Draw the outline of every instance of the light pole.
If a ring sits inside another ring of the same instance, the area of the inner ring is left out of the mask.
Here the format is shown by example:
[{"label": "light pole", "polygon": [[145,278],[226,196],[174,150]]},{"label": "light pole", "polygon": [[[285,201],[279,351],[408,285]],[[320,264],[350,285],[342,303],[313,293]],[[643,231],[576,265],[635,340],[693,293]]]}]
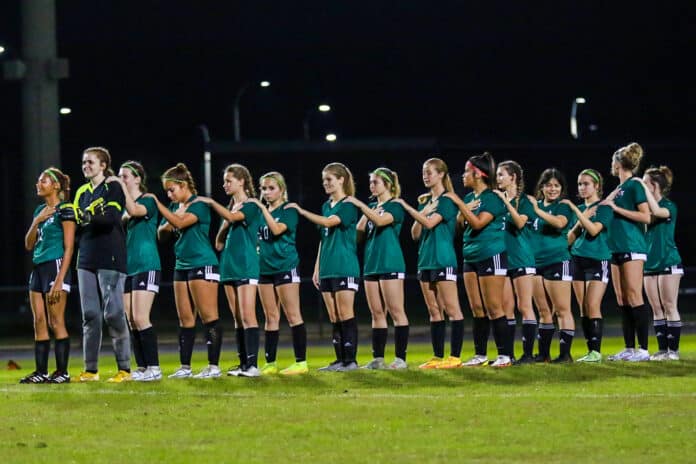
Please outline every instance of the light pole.
[{"label": "light pole", "polygon": [[[241,142],[240,125],[240,105],[241,99],[251,84],[252,83],[247,82],[239,88],[237,92],[235,97],[233,110],[234,128],[234,137],[236,142]],[[269,81],[264,80],[259,82],[259,86],[263,88],[267,88],[271,85]]]},{"label": "light pole", "polygon": [[574,99],[571,107],[570,122],[570,132],[572,137],[577,140],[579,137],[577,121],[577,113],[578,105],[586,103],[586,99],[582,97],[578,97]]},{"label": "light pole", "polygon": [[325,103],[323,103],[311,108],[306,112],[302,122],[303,126],[303,134],[305,142],[310,140],[310,119],[316,110],[322,113],[329,113],[331,110],[331,106]]},{"label": "light pole", "polygon": [[206,196],[210,197],[212,193],[212,177],[211,164],[212,158],[210,150],[210,137],[208,127],[204,124],[202,124],[198,126],[199,131],[200,130],[203,142],[204,160],[204,190]]}]

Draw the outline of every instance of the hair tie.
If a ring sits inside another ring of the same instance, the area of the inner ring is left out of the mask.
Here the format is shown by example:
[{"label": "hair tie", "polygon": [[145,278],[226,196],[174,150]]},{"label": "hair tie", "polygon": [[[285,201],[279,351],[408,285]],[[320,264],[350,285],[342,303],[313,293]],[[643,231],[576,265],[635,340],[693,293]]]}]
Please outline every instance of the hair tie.
[{"label": "hair tie", "polygon": [[140,177],[140,175],[136,168],[132,165],[128,163],[125,163],[120,167],[129,169],[133,174],[136,177]]},{"label": "hair tie", "polygon": [[581,175],[587,175],[591,177],[597,184],[601,184],[600,178],[594,169],[586,169],[581,172]]},{"label": "hair tie", "polygon": [[473,170],[475,173],[479,174],[480,177],[488,178],[489,176],[479,168],[472,163],[471,161],[467,161],[465,167],[465,169]]},{"label": "hair tie", "polygon": [[52,171],[50,168],[44,171],[44,173],[50,176],[54,182],[59,184],[60,186],[60,182],[57,177]]}]

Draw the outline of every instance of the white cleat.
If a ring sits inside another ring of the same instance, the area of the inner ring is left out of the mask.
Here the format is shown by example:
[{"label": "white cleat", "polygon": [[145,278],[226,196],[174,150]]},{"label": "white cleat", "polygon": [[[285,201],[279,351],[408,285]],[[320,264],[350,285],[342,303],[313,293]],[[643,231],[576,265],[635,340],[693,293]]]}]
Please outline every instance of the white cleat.
[{"label": "white cleat", "polygon": [[204,368],[197,374],[193,375],[193,378],[199,379],[216,378],[221,377],[221,371],[219,367],[215,365],[209,365]]},{"label": "white cleat", "polygon": [[608,356],[607,359],[609,361],[626,361],[631,357],[634,355],[635,349],[633,348],[625,348],[625,349],[618,353],[613,355]]},{"label": "white cleat", "polygon": [[668,355],[667,351],[658,351],[650,356],[650,361],[664,361],[668,359],[667,357]]},{"label": "white cleat", "polygon": [[639,349],[635,350],[632,356],[627,359],[628,362],[640,362],[649,361],[650,359],[650,355],[648,351],[649,350],[642,349]]},{"label": "white cleat", "polygon": [[245,370],[241,371],[238,376],[247,377],[259,377],[261,374],[259,370],[256,366],[250,366]]},{"label": "white cleat", "polygon": [[191,368],[180,367],[179,369],[172,374],[169,375],[168,378],[178,379],[179,378],[188,378],[192,377],[192,372]]},{"label": "white cleat", "polygon": [[161,370],[159,366],[150,366],[145,369],[137,379],[134,378],[134,380],[142,382],[146,382],[157,381],[161,380],[163,376]]},{"label": "white cleat", "polygon": [[680,356],[678,351],[670,351],[672,350],[668,351],[666,358],[666,360],[675,361],[676,361],[680,360]]},{"label": "white cleat", "polygon": [[138,367],[137,369],[131,372],[131,376],[132,380],[136,381],[140,380],[139,379],[145,371],[147,369],[143,367]]},{"label": "white cleat", "polygon": [[481,355],[474,355],[472,358],[464,363],[463,364],[464,367],[477,367],[486,366],[489,364],[489,360],[487,356]]},{"label": "white cleat", "polygon": [[512,365],[512,363],[510,357],[506,355],[499,355],[494,362],[490,364],[490,367],[499,368],[507,367]]}]

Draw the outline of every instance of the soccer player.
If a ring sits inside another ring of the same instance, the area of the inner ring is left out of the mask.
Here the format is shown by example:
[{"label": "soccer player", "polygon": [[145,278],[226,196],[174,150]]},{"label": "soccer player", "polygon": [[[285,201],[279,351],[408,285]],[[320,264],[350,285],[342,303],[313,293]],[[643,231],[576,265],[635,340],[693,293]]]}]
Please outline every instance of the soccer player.
[{"label": "soccer player", "polygon": [[125,232],[121,220],[125,203],[124,192],[116,180],[107,183],[106,176],[112,176],[110,151],[102,147],[90,147],[83,152],[82,171],[88,182],[77,190],[74,200],[74,205],[78,214],[78,280],[83,322],[83,347],[85,370],[79,375],[79,382],[99,381],[98,361],[102,338],[102,319],[107,323],[119,371],[108,382],[119,383],[131,380],[130,367],[130,337],[124,309],[123,294],[127,268]]},{"label": "soccer player", "polygon": [[[259,293],[265,316],[265,349],[266,363],[262,369],[262,374],[300,375],[308,373],[308,367],[306,359],[307,335],[300,308],[300,277],[298,272],[299,258],[296,247],[296,232],[298,221],[298,212],[294,209],[285,207],[288,202],[287,184],[281,173],[273,171],[260,176],[260,186],[262,202],[257,203],[261,209],[263,220],[259,229],[260,270]],[[295,362],[286,368],[279,371],[276,362],[276,357],[279,335],[280,309],[281,306],[291,328]]]},{"label": "soccer player", "polygon": [[247,168],[239,164],[231,164],[224,169],[223,186],[226,194],[231,197],[228,208],[208,198],[199,197],[199,201],[207,202],[223,220],[215,239],[216,249],[221,252],[220,259],[220,274],[229,306],[235,322],[237,346],[240,365],[228,370],[227,375],[249,377],[259,377],[261,373],[258,368],[259,330],[256,314],[256,296],[260,270],[257,248],[258,242],[258,232],[262,219],[261,211],[258,204],[248,200],[255,196],[254,184],[250,173]]},{"label": "soccer player", "polygon": [[[430,190],[418,198],[418,211],[401,199],[396,199],[415,220],[411,230],[412,239],[419,242],[418,257],[418,278],[429,314],[433,352],[433,357],[418,367],[424,369],[448,369],[461,367],[461,351],[463,340],[463,317],[458,297],[456,268],[457,264],[453,241],[455,232],[458,210],[453,201],[443,194],[454,191],[446,163],[438,158],[430,158],[422,166],[422,177],[424,186]],[[450,357],[444,358],[445,332],[446,328],[444,317],[445,312],[451,323],[451,334]]]},{"label": "soccer player", "polygon": [[651,213],[651,222],[648,226],[646,237],[648,248],[647,260],[645,265],[644,282],[647,298],[653,310],[653,320],[659,351],[651,356],[651,360],[679,360],[679,343],[682,324],[677,306],[678,292],[681,278],[684,272],[679,253],[674,238],[677,216],[677,206],[666,196],[671,190],[673,175],[672,170],[665,165],[658,168],[652,167],[646,170],[643,177],[643,183]]},{"label": "soccer player", "polygon": [[[399,237],[404,217],[404,207],[393,199],[399,198],[401,189],[397,173],[385,167],[379,167],[369,174],[369,182],[370,192],[375,201],[368,205],[353,197],[348,197],[346,201],[353,203],[363,212],[356,229],[365,236],[365,243],[363,276],[366,295],[372,318],[372,343],[373,359],[363,367],[370,369],[407,369],[406,357],[409,331],[409,324],[404,307],[404,291],[405,263],[400,244]],[[395,328],[395,359],[387,365],[384,359],[388,332],[387,313],[392,318]]]},{"label": "soccer player", "polygon": [[323,187],[329,198],[323,205],[321,215],[307,211],[295,203],[289,203],[285,208],[295,208],[300,215],[321,227],[321,238],[312,280],[316,288],[320,290],[333,326],[332,337],[336,360],[318,370],[344,372],[359,369],[356,359],[358,339],[358,328],[354,310],[355,293],[358,289],[360,272],[356,246],[356,226],[358,218],[358,209],[352,204],[346,201],[346,197],[353,196],[355,192],[354,179],[349,169],[341,163],[334,162],[326,165],[322,171]]},{"label": "soccer player", "polygon": [[[218,304],[218,283],[220,279],[217,257],[210,243],[208,234],[211,220],[210,207],[204,203],[195,201],[197,197],[196,185],[186,165],[180,163],[168,169],[161,177],[163,186],[171,203],[168,209],[153,195],[162,218],[158,231],[158,237],[162,240],[168,234],[174,234],[176,238],[174,249],[176,259],[173,280],[175,301],[179,323],[179,353],[181,366],[168,378],[216,378],[221,376],[219,361],[222,342],[222,329],[219,324]],[[195,338],[196,313],[199,315],[205,327],[205,333],[208,352],[208,365],[195,375],[192,374],[191,360]]]},{"label": "soccer player", "polygon": [[127,231],[126,241],[127,251],[127,275],[124,287],[124,306],[130,327],[134,356],[138,367],[131,375],[134,381],[156,381],[162,378],[158,355],[157,336],[150,320],[151,307],[159,290],[161,274],[161,267],[157,244],[158,211],[155,200],[144,195],[147,191],[145,170],[141,163],[131,160],[122,164],[119,170],[118,177],[124,192],[126,210],[123,215]]},{"label": "soccer player", "polygon": [[603,179],[600,173],[593,169],[585,169],[578,175],[578,195],[584,201],[578,206],[566,198],[560,202],[569,206],[578,220],[568,233],[568,244],[572,246],[571,251],[573,262],[573,280],[572,285],[581,314],[581,322],[588,350],[587,354],[576,361],[594,363],[602,361],[601,346],[603,331],[601,305],[609,279],[609,261],[611,254],[607,242],[608,229],[613,213],[608,206],[599,204],[603,188]]},{"label": "soccer player", "polygon": [[[74,206],[68,203],[69,198],[70,178],[55,167],[49,167],[41,173],[36,184],[36,193],[44,202],[34,210],[33,220],[25,236],[25,249],[32,252],[32,259],[34,266],[29,279],[29,299],[34,322],[35,356],[35,370],[20,380],[22,384],[39,383],[66,383],[70,381],[68,366],[70,343],[64,318],[67,296],[71,289],[72,279],[70,267],[74,245],[76,222]],[[55,341],[54,347],[56,364],[56,369],[49,377],[48,372],[48,361],[50,346],[49,326],[54,335]]]},{"label": "soccer player", "polygon": [[512,362],[511,358],[512,334],[508,327],[508,321],[503,308],[503,299],[507,270],[507,257],[504,231],[506,208],[502,200],[492,191],[496,183],[495,175],[496,169],[493,157],[487,153],[470,157],[466,164],[462,179],[465,187],[472,189],[463,200],[453,193],[445,193],[446,197],[454,201],[459,210],[459,220],[464,229],[462,251],[464,284],[474,320],[473,334],[475,354],[464,366],[471,367],[488,365],[487,348],[489,329],[488,320],[492,325],[498,356],[491,366],[498,368],[510,366]]},{"label": "soccer player", "polygon": [[[566,363],[573,361],[570,353],[575,327],[574,319],[571,310],[572,260],[568,249],[567,234],[573,214],[569,206],[560,201],[567,193],[567,184],[564,176],[557,168],[550,168],[543,171],[536,186],[536,198],[529,196],[535,212],[535,217],[531,227],[537,272],[535,283],[534,298],[540,314],[539,339],[539,355],[536,361],[543,362]],[[553,315],[557,317],[559,327],[560,355],[551,362],[550,355],[550,347],[554,332]]]},{"label": "soccer player", "polygon": [[[620,185],[600,203],[612,207],[613,217],[609,226],[608,243],[612,253],[611,278],[622,317],[622,325],[625,347],[621,352],[607,358],[611,361],[648,361],[650,357],[648,347],[650,313],[643,300],[643,274],[644,264],[647,258],[647,244],[645,238],[645,226],[651,222],[651,215],[644,188],[638,180],[631,178],[638,169],[643,155],[643,148],[637,143],[632,143],[617,150],[612,156],[611,173],[619,179]],[[639,349],[635,349],[637,335]]]},{"label": "soccer player", "polygon": [[[511,284],[506,283],[504,301],[515,301],[522,318],[522,333],[523,355],[514,362],[520,365],[534,362],[533,348],[536,337],[537,321],[533,306],[533,298],[534,278],[536,271],[534,254],[530,243],[531,227],[531,219],[536,217],[532,203],[524,192],[524,183],[523,170],[517,162],[509,160],[498,163],[497,174],[497,183],[499,190],[493,190],[502,200],[508,211],[505,217],[505,242],[508,260],[508,276]],[[515,322],[514,307],[512,314],[507,314],[513,347],[514,352],[514,334]],[[514,288],[514,296],[511,295]]]}]

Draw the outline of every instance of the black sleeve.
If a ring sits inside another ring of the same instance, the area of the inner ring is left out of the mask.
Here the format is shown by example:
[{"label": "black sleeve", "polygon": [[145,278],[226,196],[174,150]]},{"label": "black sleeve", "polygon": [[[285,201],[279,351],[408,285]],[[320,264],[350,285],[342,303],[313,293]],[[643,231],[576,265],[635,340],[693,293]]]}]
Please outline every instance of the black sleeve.
[{"label": "black sleeve", "polygon": [[122,187],[115,181],[108,184],[104,197],[104,201],[101,208],[99,208],[99,213],[94,215],[91,222],[98,225],[105,225],[120,226],[125,203],[125,198]]}]

